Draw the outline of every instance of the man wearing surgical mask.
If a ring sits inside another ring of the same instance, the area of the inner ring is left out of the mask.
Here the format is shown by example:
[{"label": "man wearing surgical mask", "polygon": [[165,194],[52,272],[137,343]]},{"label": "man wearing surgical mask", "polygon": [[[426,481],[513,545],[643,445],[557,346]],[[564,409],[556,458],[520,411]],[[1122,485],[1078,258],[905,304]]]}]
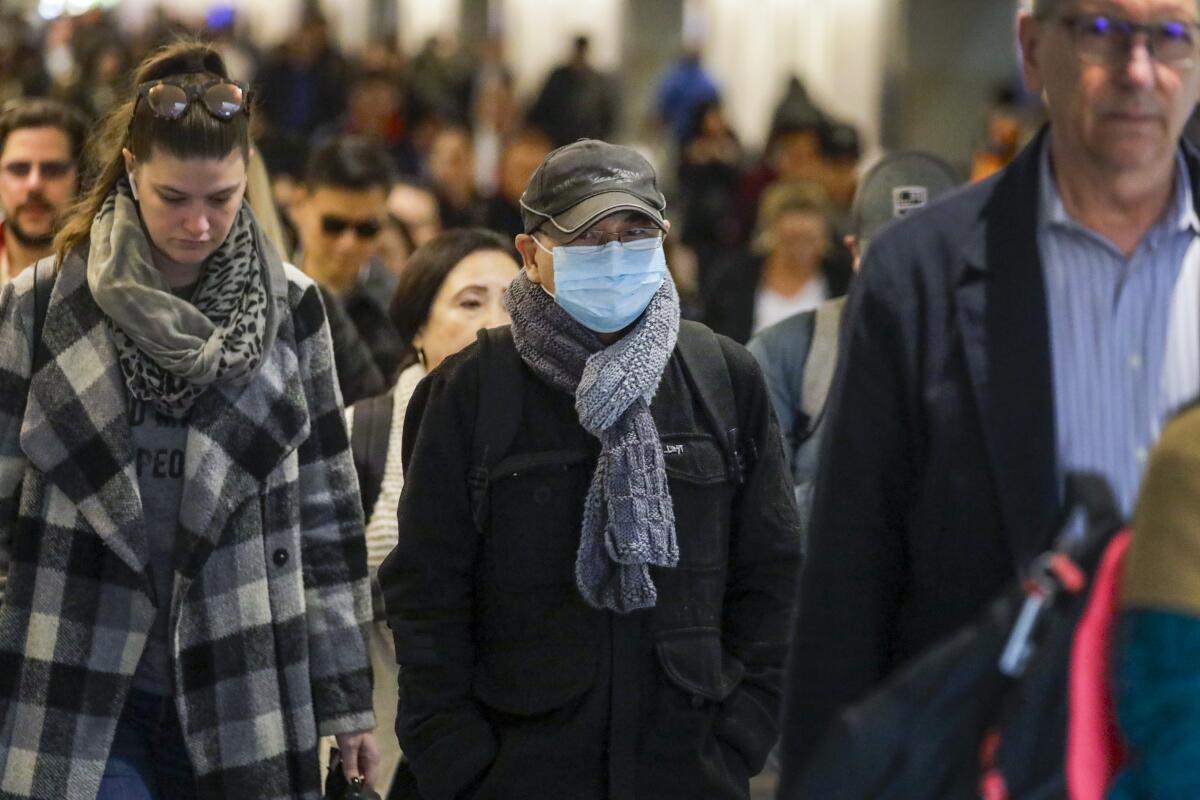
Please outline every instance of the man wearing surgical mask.
[{"label": "man wearing surgical mask", "polygon": [[534,173],[521,201],[525,232],[515,238],[524,268],[507,290],[506,305],[513,323],[447,360],[419,385],[409,405],[403,454],[407,481],[399,506],[400,542],[378,571],[400,668],[399,738],[423,797],[435,800],[561,796],[581,800],[617,798],[745,798],[775,739],[781,673],[798,563],[799,523],[779,435],[760,372],[743,347],[679,316],[679,299],[662,250],[669,226],[653,168],[632,149],[583,139],[550,153]]}]

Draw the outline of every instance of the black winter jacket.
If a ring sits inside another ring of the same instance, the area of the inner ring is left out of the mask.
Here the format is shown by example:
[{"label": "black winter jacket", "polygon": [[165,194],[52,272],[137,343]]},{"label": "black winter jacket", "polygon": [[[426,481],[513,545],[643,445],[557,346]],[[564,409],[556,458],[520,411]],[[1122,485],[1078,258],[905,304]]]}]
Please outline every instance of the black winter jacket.
[{"label": "black winter jacket", "polygon": [[748,798],[748,777],[759,771],[776,737],[781,674],[799,561],[799,522],[777,425],[757,365],[743,348],[722,337],[721,347],[730,370],[746,462],[745,483],[730,483],[722,453],[676,352],[651,407],[664,447],[681,554],[678,568],[652,570],[659,596],[656,608],[621,616],[586,606],[574,584],[583,504],[600,445],[579,425],[572,398],[542,382],[523,364],[522,421],[504,464],[514,465],[490,485],[490,521],[482,535],[473,524],[466,478],[481,385],[476,345],[448,360],[419,386],[409,405],[404,444],[406,484],[399,510],[400,543],[379,570],[401,670],[398,735],[426,800],[543,798],[646,800]]}]

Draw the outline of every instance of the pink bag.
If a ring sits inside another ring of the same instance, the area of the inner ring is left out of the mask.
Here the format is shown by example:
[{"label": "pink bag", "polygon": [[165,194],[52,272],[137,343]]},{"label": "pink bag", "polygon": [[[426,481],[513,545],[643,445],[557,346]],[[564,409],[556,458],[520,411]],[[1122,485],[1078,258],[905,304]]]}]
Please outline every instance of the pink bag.
[{"label": "pink bag", "polygon": [[1126,749],[1118,730],[1112,687],[1113,642],[1119,608],[1118,601],[1123,563],[1130,541],[1130,531],[1123,531],[1115,536],[1106,549],[1094,579],[1088,603],[1075,632],[1070,665],[1066,771],[1069,800],[1103,800],[1112,781],[1125,762]]}]

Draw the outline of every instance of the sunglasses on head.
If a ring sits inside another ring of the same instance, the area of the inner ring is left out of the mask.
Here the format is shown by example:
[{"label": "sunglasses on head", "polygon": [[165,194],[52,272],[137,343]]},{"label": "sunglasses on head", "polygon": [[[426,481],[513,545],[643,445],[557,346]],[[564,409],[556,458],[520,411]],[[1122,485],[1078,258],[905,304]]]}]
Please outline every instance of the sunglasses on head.
[{"label": "sunglasses on head", "polygon": [[339,236],[349,228],[353,228],[356,236],[361,239],[366,240],[371,239],[378,235],[381,229],[381,223],[377,220],[367,220],[355,221],[332,215],[322,215],[321,220],[322,231],[326,234],[332,236]]},{"label": "sunglasses on head", "polygon": [[167,78],[147,82],[139,85],[136,103],[144,99],[154,114],[159,118],[173,120],[180,118],[191,103],[199,100],[208,113],[217,119],[228,120],[240,111],[249,115],[248,101],[249,91],[245,84],[238,81],[216,78],[203,83],[183,83],[177,79]]}]

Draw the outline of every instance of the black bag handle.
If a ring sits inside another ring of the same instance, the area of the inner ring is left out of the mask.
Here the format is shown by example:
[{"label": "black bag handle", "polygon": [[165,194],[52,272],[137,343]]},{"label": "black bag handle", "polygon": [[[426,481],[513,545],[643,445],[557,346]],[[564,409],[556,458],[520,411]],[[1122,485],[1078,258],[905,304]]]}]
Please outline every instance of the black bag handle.
[{"label": "black bag handle", "polygon": [[1081,511],[1085,514],[1086,528],[1083,536],[1067,541],[1060,535],[1054,546],[1082,566],[1090,573],[1102,555],[1104,546],[1114,533],[1126,524],[1108,479],[1096,473],[1077,471],[1065,475],[1064,509],[1059,526],[1060,532],[1070,522],[1075,513]]},{"label": "black bag handle", "polygon": [[32,333],[31,368],[36,365],[36,361],[41,345],[42,333],[54,284],[56,280],[56,272],[54,264],[54,256],[50,256],[37,261],[34,266],[34,325]]}]

